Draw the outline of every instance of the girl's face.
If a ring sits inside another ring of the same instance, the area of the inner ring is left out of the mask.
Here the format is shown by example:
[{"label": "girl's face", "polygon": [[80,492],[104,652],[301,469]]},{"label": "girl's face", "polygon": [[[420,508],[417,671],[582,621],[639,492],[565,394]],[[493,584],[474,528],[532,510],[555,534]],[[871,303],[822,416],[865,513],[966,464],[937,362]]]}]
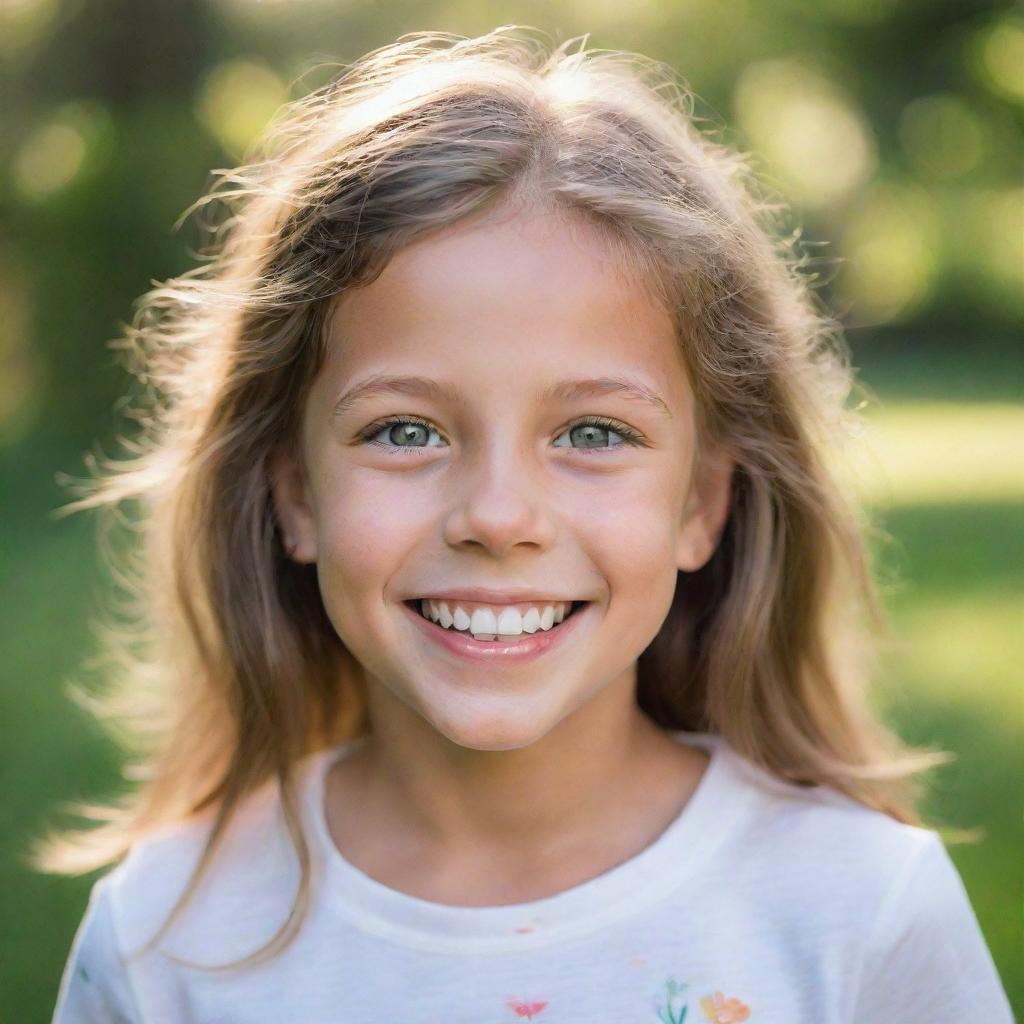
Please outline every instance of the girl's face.
[{"label": "girl's face", "polygon": [[[708,452],[690,487],[695,451],[694,401],[670,317],[634,278],[619,268],[598,229],[576,216],[521,211],[466,220],[402,249],[371,285],[344,293],[329,325],[329,352],[304,409],[303,468],[282,452],[273,466],[275,498],[284,529],[296,539],[294,559],[316,563],[325,608],[341,639],[366,671],[367,683],[418,714],[418,720],[462,747],[485,751],[526,747],[607,693],[635,689],[635,661],[657,633],[671,606],[678,570],[697,570],[714,551],[727,512],[731,461]],[[406,602],[464,587],[527,591],[561,600],[588,602],[565,638],[529,661],[468,660],[429,638]],[[361,390],[368,380],[403,377],[406,383]],[[626,381],[637,390],[587,381]]]}]

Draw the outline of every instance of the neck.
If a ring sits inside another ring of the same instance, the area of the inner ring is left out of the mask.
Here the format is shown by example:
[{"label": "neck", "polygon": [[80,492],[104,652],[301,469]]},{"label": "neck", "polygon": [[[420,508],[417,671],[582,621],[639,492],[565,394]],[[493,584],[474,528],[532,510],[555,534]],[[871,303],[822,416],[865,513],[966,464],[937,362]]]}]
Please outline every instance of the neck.
[{"label": "neck", "polygon": [[[364,832],[363,842],[354,839],[348,849],[367,849],[365,835],[376,835],[381,846],[395,844],[422,857],[443,856],[450,860],[486,858],[488,863],[541,867],[561,860],[571,851],[623,845],[622,856],[654,839],[677,813],[697,781],[707,759],[680,746],[635,705],[635,666],[537,741],[522,749],[481,751],[454,744],[379,684],[368,687],[371,732],[363,746],[336,767],[349,776],[342,795],[335,782],[336,820],[340,833]],[[342,803],[359,807],[359,826],[340,810]]]}]

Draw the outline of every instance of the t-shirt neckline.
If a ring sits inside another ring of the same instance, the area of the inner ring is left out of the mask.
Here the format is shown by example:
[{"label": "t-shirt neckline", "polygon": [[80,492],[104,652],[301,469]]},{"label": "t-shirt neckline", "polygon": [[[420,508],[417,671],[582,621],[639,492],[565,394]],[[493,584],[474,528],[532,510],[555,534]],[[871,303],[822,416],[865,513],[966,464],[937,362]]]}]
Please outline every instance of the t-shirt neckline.
[{"label": "t-shirt neckline", "polygon": [[735,786],[730,749],[717,733],[676,731],[668,734],[679,742],[702,748],[711,756],[700,781],[679,814],[653,842],[629,859],[590,879],[551,896],[525,903],[490,906],[455,906],[428,901],[388,887],[365,874],[344,857],[329,834],[325,812],[325,778],[330,767],[362,742],[360,738],[313,755],[307,782],[307,812],[321,874],[322,902],[361,930],[394,943],[436,953],[502,953],[519,951],[589,934],[613,922],[639,912],[667,896],[693,874],[717,846],[738,811],[742,789]]}]

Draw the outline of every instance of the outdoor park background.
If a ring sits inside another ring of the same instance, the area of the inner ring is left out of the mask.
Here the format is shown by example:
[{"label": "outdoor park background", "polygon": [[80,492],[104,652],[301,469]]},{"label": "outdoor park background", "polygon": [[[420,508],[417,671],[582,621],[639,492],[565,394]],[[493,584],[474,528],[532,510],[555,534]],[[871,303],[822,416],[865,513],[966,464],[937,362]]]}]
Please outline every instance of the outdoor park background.
[{"label": "outdoor park background", "polygon": [[325,81],[342,64],[409,31],[435,28],[472,36],[506,23],[534,25],[560,41],[589,31],[591,46],[641,51],[673,65],[697,92],[697,112],[723,127],[726,138],[755,153],[766,182],[790,201],[811,251],[823,298],[842,314],[860,377],[876,394],[855,472],[895,544],[885,547],[886,593],[901,647],[887,655],[876,697],[886,716],[908,741],[954,751],[959,760],[936,773],[936,792],[922,810],[937,823],[980,830],[981,842],[950,847],[1016,1012],[1023,1017],[1022,882],[1024,875],[1024,501],[1024,359],[1020,329],[1024,302],[1024,18],[1016,4],[962,0],[671,0],[535,2],[295,0],[6,0],[0,8],[0,63],[4,94],[0,126],[0,488],[4,518],[0,558],[2,744],[0,748],[0,1017],[20,1022],[49,1020],[62,968],[92,880],[33,875],[21,861],[28,842],[66,799],[96,799],[123,786],[112,742],[63,693],[66,680],[89,678],[81,662],[96,651],[89,620],[107,586],[90,513],[57,520],[50,513],[68,499],[54,474],[87,475],[81,456],[96,446],[109,455],[130,425],[116,419],[115,404],[130,382],[107,342],[117,336],[136,296],[189,266],[194,234],[170,226],[208,184],[210,169],[232,165],[280,104]]}]

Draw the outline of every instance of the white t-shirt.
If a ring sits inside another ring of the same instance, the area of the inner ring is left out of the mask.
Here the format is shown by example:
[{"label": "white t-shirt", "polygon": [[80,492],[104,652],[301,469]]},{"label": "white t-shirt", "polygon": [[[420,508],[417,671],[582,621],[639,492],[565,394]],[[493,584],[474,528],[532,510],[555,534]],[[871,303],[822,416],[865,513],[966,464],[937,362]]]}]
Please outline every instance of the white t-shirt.
[{"label": "white t-shirt", "polygon": [[237,972],[203,972],[174,962],[168,955],[213,965],[250,954],[272,936],[288,914],[300,872],[271,785],[247,799],[211,872],[156,951],[125,964],[122,956],[141,947],[161,925],[197,860],[210,821],[195,818],[135,845],[125,860],[95,883],[64,972],[54,1024],[257,1024],[516,1024],[739,1024],[1012,1024],[1010,1007],[957,871],[936,832],[899,823],[826,787],[804,788],[782,782],[739,756],[717,734],[673,733],[711,753],[709,766],[680,815],[653,843],[625,863],[552,897],[517,905],[458,907],[422,900],[380,884],[342,858],[327,829],[323,805],[325,770],[352,745],[312,754],[301,766],[302,807],[311,840],[314,874],[311,913],[293,944],[271,961]]}]

